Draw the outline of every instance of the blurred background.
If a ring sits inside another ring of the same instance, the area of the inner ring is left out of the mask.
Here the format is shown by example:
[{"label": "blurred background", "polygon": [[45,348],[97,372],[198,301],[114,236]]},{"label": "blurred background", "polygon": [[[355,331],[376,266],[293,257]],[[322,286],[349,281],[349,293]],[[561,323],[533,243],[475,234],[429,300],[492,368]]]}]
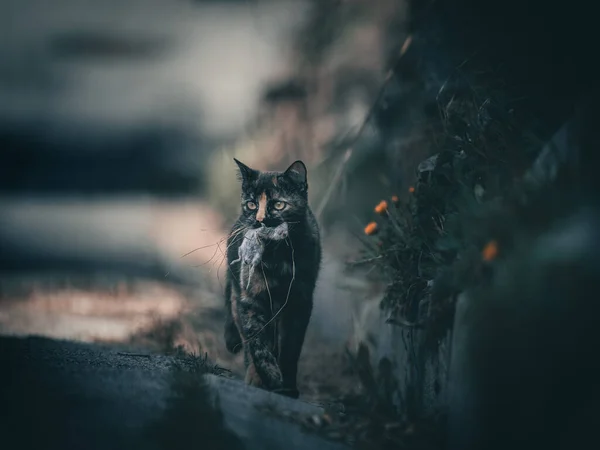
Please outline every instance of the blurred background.
[{"label": "blurred background", "polygon": [[[404,1],[336,2],[265,0],[254,1],[74,0],[7,0],[0,4],[0,331],[4,335],[39,335],[62,339],[133,344],[163,352],[179,347],[202,353],[235,372],[241,369],[241,359],[229,356],[222,342],[223,241],[239,210],[239,189],[233,157],[261,170],[283,170],[296,158],[308,165],[312,206],[323,225],[325,257],[308,344],[320,351],[305,352],[304,383],[313,393],[336,387],[329,370],[341,375],[345,369],[344,348],[361,331],[358,325],[368,303],[377,311],[382,285],[344,274],[344,262],[357,253],[364,217],[382,195],[393,195],[407,180],[394,176],[383,148],[365,162],[365,152],[379,138],[372,129],[363,130],[363,147],[345,144],[362,125],[386,76],[388,43],[406,39]],[[348,160],[339,151],[352,150]]]},{"label": "blurred background", "polygon": [[[3,0],[0,4],[0,334],[130,345],[167,354],[179,348],[204,355],[239,375],[243,361],[227,353],[222,340],[223,310],[224,240],[239,210],[239,189],[233,157],[258,170],[282,170],[298,158],[308,165],[310,202],[323,232],[324,262],[316,293],[314,312],[300,366],[301,390],[306,398],[334,397],[360,386],[347,355],[365,343],[381,357],[401,340],[390,332],[379,307],[391,279],[374,265],[360,263],[365,250],[380,244],[365,239],[364,229],[381,199],[406,201],[422,174],[434,171],[435,162],[418,166],[429,157],[449,148],[464,160],[464,148],[473,150],[467,161],[492,173],[497,167],[477,159],[478,145],[489,144],[501,155],[495,159],[508,167],[501,188],[520,178],[549,139],[572,114],[577,102],[597,81],[597,71],[591,69],[591,27],[567,28],[582,18],[578,3],[567,9],[542,3],[527,10],[519,1],[480,6],[476,1],[342,0],[53,0]],[[446,178],[468,187],[498,193],[479,179],[467,179],[456,173]],[[501,123],[491,133],[496,141],[477,142],[473,129],[488,129],[488,123]],[[426,211],[438,208],[433,200]]]}]

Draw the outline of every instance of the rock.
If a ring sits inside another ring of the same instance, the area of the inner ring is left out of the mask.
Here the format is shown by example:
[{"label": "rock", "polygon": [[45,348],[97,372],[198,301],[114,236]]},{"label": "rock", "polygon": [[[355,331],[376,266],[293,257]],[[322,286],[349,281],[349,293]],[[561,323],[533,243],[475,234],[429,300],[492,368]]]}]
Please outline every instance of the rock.
[{"label": "rock", "polygon": [[239,449],[315,449],[334,450],[344,447],[302,431],[300,423],[285,418],[285,413],[291,411],[293,415],[322,415],[322,408],[258,389],[247,387],[240,381],[201,374],[207,368],[201,364],[188,366],[178,358],[129,352],[123,349],[38,338],[19,338],[1,337],[2,368],[0,375],[0,404],[2,408],[0,431],[2,449],[121,449],[142,448],[146,450],[177,450],[191,448],[234,450]]},{"label": "rock", "polygon": [[490,284],[462,293],[458,302],[455,320],[449,390],[448,450],[539,448],[562,450],[584,447],[595,448],[600,445],[597,431],[600,426],[600,379],[595,355],[600,351],[600,329],[597,325],[600,308],[597,297],[600,287],[600,214],[580,209],[534,241],[528,241],[515,251],[514,255],[499,264]]},{"label": "rock", "polygon": [[223,415],[224,422],[229,429],[244,442],[246,449],[316,449],[332,450],[345,448],[342,445],[325,441],[320,437],[302,432],[297,422],[284,419],[291,417],[298,419],[304,418],[321,422],[324,411],[321,407],[246,385],[240,381],[211,375],[204,376],[212,391]]}]

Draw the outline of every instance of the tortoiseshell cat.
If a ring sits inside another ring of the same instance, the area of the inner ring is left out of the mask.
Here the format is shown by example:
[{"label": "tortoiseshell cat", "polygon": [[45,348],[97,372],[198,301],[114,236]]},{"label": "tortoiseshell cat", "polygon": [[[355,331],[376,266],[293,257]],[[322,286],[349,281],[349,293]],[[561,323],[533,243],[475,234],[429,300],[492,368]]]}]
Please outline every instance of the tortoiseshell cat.
[{"label": "tortoiseshell cat", "polygon": [[[228,267],[225,291],[227,317],[225,327],[225,339],[228,350],[234,354],[244,349],[246,372],[246,383],[295,398],[299,396],[297,385],[297,374],[298,362],[312,310],[314,290],[321,263],[321,250],[319,229],[315,218],[308,205],[307,192],[308,187],[306,166],[300,161],[296,161],[284,172],[263,172],[254,170],[234,159],[239,168],[242,185],[241,203],[242,211],[228,238],[227,262]],[[238,250],[248,229],[265,226],[269,228],[280,226],[285,221],[288,227],[288,237],[282,240],[266,240],[261,262],[253,272],[247,287],[240,284],[240,268]]]}]

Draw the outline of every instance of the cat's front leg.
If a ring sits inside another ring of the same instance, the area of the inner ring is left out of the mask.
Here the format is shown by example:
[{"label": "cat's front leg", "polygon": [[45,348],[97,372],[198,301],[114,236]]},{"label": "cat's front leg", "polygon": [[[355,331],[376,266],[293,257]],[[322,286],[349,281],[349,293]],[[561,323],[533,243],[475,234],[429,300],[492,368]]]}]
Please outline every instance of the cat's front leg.
[{"label": "cat's front leg", "polygon": [[279,393],[288,397],[299,398],[299,392],[297,386],[297,380],[298,362],[303,346],[306,332],[310,319],[312,311],[312,289],[308,286],[303,286],[300,282],[290,294],[288,306],[283,312],[280,322],[280,349],[278,362],[282,373],[282,388]]},{"label": "cat's front leg", "polygon": [[225,344],[228,351],[234,354],[238,353],[242,348],[242,339],[240,335],[236,318],[237,309],[236,306],[237,300],[235,290],[233,289],[231,277],[228,276],[225,289],[225,321],[224,334]]},{"label": "cat's front leg", "polygon": [[272,328],[268,326],[270,311],[267,307],[268,301],[262,288],[266,286],[255,281],[258,277],[254,277],[250,290],[243,290],[239,300],[236,304],[241,334],[243,339],[246,363],[246,383],[255,386],[270,390],[280,389],[282,385],[282,376],[276,357],[272,351],[274,342]]}]

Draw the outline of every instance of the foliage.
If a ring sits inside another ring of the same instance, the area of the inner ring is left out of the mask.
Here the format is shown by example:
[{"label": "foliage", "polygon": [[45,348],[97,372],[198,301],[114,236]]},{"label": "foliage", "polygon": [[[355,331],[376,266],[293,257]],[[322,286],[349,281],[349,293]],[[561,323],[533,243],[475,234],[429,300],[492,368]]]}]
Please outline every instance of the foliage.
[{"label": "foliage", "polygon": [[499,221],[495,229],[489,227],[491,218],[505,212],[506,201],[513,196],[518,181],[530,166],[534,156],[534,143],[517,127],[512,113],[506,110],[489,89],[487,97],[481,99],[480,92],[473,89],[444,93],[444,86],[438,96],[439,108],[440,133],[432,137],[437,143],[438,152],[420,164],[417,171],[417,181],[405,195],[392,197],[390,202],[382,201],[374,208],[379,220],[368,225],[364,232],[377,243],[370,242],[366,257],[381,267],[391,280],[381,304],[383,310],[389,314],[388,322],[405,327],[424,329],[432,344],[443,338],[452,325],[455,297],[459,292],[483,279],[489,266],[499,253],[497,233],[502,224],[509,225],[510,220]]}]

